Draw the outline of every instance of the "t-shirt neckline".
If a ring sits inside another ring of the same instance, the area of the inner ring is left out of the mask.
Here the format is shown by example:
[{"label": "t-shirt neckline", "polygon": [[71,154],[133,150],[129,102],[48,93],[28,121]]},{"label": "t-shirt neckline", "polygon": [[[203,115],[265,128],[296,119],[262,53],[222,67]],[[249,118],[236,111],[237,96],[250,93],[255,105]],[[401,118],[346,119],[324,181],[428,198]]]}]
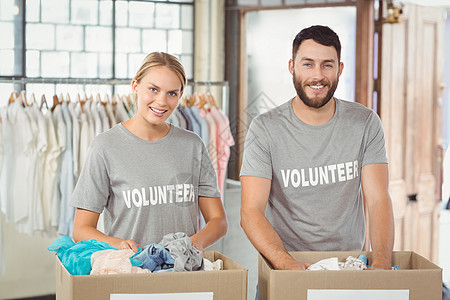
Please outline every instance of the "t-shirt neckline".
[{"label": "t-shirt neckline", "polygon": [[320,129],[325,128],[334,124],[337,118],[337,116],[339,112],[340,100],[334,97],[333,98],[335,101],[336,106],[335,107],[335,111],[332,117],[329,121],[324,124],[320,125],[311,125],[304,122],[300,119],[298,118],[293,109],[293,102],[295,98],[294,96],[288,103],[289,111],[293,119],[295,119],[297,123],[303,126],[313,129]]},{"label": "t-shirt neckline", "polygon": [[169,139],[170,139],[174,130],[174,126],[171,124],[169,124],[170,126],[169,132],[163,137],[161,139],[154,141],[150,141],[142,139],[138,137],[129,131],[123,124],[124,123],[120,123],[119,125],[118,123],[119,128],[126,134],[135,140],[142,143],[151,144],[157,144],[162,143]]}]

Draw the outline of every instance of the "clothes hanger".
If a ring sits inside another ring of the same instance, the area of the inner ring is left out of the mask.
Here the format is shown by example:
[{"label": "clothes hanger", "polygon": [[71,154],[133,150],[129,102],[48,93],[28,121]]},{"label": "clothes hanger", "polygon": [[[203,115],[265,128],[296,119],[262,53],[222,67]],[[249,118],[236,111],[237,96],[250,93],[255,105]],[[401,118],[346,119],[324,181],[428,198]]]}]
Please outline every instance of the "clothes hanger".
[{"label": "clothes hanger", "polygon": [[58,104],[59,105],[63,102],[61,101],[60,100],[57,95],[54,95],[53,98],[53,104],[51,110],[52,113]]},{"label": "clothes hanger", "polygon": [[48,104],[46,100],[45,94],[43,94],[41,98],[40,110],[42,111],[42,109],[45,103],[45,105],[46,109],[49,110],[49,108]]},{"label": "clothes hanger", "polygon": [[28,102],[27,104],[26,94],[24,90],[23,89],[20,93],[19,97],[20,101],[20,103],[21,103],[23,107],[29,106]]},{"label": "clothes hanger", "polygon": [[84,113],[84,109],[83,107],[86,102],[86,100],[81,100],[81,97],[79,93],[77,94],[78,102],[80,105],[81,114],[82,113]]},{"label": "clothes hanger", "polygon": [[10,96],[9,100],[8,105],[14,102],[18,97],[18,95],[16,91],[13,91]]}]

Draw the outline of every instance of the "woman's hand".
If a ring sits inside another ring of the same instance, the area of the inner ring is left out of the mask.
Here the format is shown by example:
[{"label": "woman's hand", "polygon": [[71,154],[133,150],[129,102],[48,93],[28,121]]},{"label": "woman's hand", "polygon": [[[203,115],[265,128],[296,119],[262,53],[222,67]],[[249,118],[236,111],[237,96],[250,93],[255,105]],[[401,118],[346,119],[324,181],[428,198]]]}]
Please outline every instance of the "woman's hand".
[{"label": "woman's hand", "polygon": [[115,247],[120,250],[130,249],[134,251],[134,252],[138,252],[138,244],[132,240],[125,240],[117,239],[119,240],[111,245],[114,247]]},{"label": "woman's hand", "polygon": [[198,238],[197,234],[194,234],[194,235],[190,237],[192,244],[195,248],[202,252],[203,252],[204,248],[202,243],[201,242]]}]

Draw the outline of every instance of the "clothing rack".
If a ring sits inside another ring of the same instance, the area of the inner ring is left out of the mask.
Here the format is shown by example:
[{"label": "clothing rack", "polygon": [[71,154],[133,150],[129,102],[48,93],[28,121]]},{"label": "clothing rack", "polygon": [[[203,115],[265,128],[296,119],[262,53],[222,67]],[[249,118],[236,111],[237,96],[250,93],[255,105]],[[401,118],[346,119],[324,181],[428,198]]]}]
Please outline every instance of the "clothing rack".
[{"label": "clothing rack", "polygon": [[[20,85],[20,87],[13,87],[18,90],[26,90],[26,84],[56,84],[79,85],[110,85],[114,88],[117,85],[127,85],[131,84],[132,79],[122,79],[100,78],[63,78],[41,77],[27,77],[5,76],[0,76],[0,83],[11,83],[14,85]],[[206,81],[188,80],[186,85],[192,88],[191,94],[192,93],[196,92],[196,88],[203,88],[207,93],[213,88],[221,88],[221,93],[219,101],[221,110],[223,111],[225,115],[229,117],[229,112],[228,108],[229,100],[229,85],[227,81]],[[114,89],[111,93],[114,94]]]}]

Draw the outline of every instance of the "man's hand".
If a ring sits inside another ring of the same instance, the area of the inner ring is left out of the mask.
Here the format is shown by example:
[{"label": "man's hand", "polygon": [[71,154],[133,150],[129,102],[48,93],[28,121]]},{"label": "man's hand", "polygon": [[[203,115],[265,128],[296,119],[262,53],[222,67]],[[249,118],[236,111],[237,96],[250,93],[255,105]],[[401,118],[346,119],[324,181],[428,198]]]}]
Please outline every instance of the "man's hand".
[{"label": "man's hand", "polygon": [[307,263],[295,261],[294,261],[290,263],[286,265],[285,264],[284,270],[306,270],[310,265],[311,267],[311,263]]}]

